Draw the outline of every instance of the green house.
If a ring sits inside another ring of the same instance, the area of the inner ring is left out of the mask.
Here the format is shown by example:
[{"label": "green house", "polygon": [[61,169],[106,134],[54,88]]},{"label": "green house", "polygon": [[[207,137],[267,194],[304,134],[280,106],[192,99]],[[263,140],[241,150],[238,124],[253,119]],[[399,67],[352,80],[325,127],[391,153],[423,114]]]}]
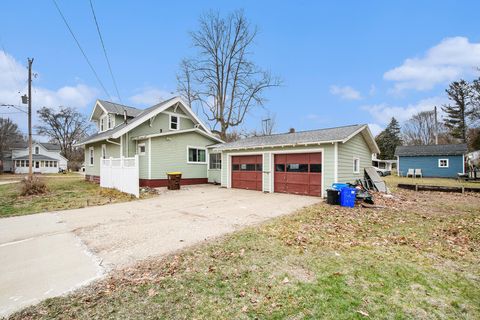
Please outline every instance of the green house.
[{"label": "green house", "polygon": [[84,147],[85,153],[85,176],[87,180],[100,182],[100,159],[138,156],[139,185],[152,187],[167,186],[167,172],[182,171],[182,184],[189,184],[207,183],[207,169],[208,165],[207,152],[207,146],[223,142],[211,132],[180,97],[175,97],[143,110],[103,100],[97,100],[91,114],[90,119],[97,127],[98,132],[77,144]]},{"label": "green house", "polygon": [[[268,193],[277,192],[316,196],[326,196],[325,190],[334,182],[344,183],[351,182],[364,177],[364,168],[371,166],[373,153],[379,154],[379,150],[367,125],[355,125],[298,132],[291,130],[289,133],[252,137],[229,143],[225,143],[212,133],[181,98],[175,97],[143,110],[101,100],[96,102],[90,118],[97,126],[98,132],[79,143],[85,150],[85,171],[87,180],[100,182],[100,163],[101,159],[138,157],[138,186],[158,187],[167,185],[167,172],[178,171],[182,173],[182,185],[191,184],[214,183],[226,188],[234,188],[256,190]],[[119,179],[124,184],[132,184],[132,178],[125,180],[120,169]],[[117,175],[109,178],[117,181]]]}]

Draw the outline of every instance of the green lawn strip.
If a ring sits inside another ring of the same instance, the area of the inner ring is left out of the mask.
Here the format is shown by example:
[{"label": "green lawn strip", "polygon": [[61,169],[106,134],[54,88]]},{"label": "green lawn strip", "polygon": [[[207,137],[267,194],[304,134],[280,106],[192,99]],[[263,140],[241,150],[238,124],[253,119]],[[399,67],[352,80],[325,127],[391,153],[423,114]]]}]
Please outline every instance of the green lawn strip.
[{"label": "green lawn strip", "polygon": [[20,192],[21,184],[19,183],[0,186],[0,217],[5,217],[36,213],[50,211],[80,208],[87,206],[100,205],[117,202],[129,201],[133,199],[132,196],[110,189],[102,189],[96,184],[85,181],[80,177],[76,176],[68,177],[61,178],[47,177],[41,177],[47,183],[48,192],[42,195],[21,197]]},{"label": "green lawn strip", "polygon": [[[206,243],[160,260],[154,260],[117,274],[86,289],[65,297],[51,299],[14,316],[14,318],[30,317],[34,319],[69,318],[87,319],[92,318],[113,319],[117,318],[234,319],[258,318],[263,319],[363,319],[367,317],[384,319],[439,318],[475,319],[480,317],[480,267],[478,234],[477,213],[461,212],[451,216],[431,214],[425,222],[425,214],[411,211],[344,209],[321,204],[259,226],[245,229],[211,243]],[[450,238],[449,229],[463,225],[454,238]]]}]

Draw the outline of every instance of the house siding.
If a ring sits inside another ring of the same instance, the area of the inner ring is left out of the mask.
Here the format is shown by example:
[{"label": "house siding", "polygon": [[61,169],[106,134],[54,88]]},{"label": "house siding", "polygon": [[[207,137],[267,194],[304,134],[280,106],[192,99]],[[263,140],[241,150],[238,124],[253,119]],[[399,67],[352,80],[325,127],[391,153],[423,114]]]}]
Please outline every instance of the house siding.
[{"label": "house siding", "polygon": [[[338,143],[338,182],[343,183],[354,183],[358,179],[363,179],[364,175],[364,167],[372,167],[372,153],[362,134],[357,134],[345,143]],[[354,173],[353,166],[354,157],[360,159],[360,169],[358,173]]]},{"label": "house siding", "polygon": [[[423,177],[449,177],[453,178],[457,177],[457,173],[463,173],[464,170],[463,165],[463,158],[462,154],[457,156],[400,156],[398,164],[398,172],[402,175],[406,175],[409,168],[414,169],[421,169]],[[438,167],[438,159],[449,159],[449,168],[442,168]]]},{"label": "house siding", "polygon": [[221,183],[221,169],[208,169],[208,181],[209,183],[213,183],[217,184]]},{"label": "house siding", "polygon": [[[210,139],[205,137],[197,133],[191,132],[182,134],[160,137],[151,138],[151,179],[167,179],[167,172],[174,172],[178,171],[182,172],[182,179],[205,179],[207,182],[207,163],[188,163],[188,151],[187,146],[205,148],[214,142]],[[149,177],[141,173],[140,179],[145,179]]]},{"label": "house siding", "polygon": [[[35,147],[39,146],[39,154],[44,155],[57,160],[58,162],[58,167],[40,167],[39,169],[33,168],[33,172],[48,173],[58,173],[59,169],[67,169],[67,160],[61,156],[60,151],[55,151],[49,150],[45,148],[40,144],[33,143],[32,148],[32,152],[35,153]],[[13,149],[11,152],[11,157],[12,159],[24,156],[28,156],[29,152],[28,148],[24,149]],[[15,173],[28,173],[28,167],[15,167]],[[10,172],[14,167],[14,162],[10,160],[4,164],[4,169],[5,171],[7,166]]]},{"label": "house siding", "polygon": [[[85,174],[89,176],[100,176],[100,161],[102,149],[102,144],[106,144],[106,157],[108,158],[113,157],[111,158],[116,158],[120,157],[120,146],[104,141],[85,145],[85,150],[84,154],[85,158]],[[89,163],[89,151],[90,147],[94,147],[94,164],[92,167]],[[120,142],[119,140],[113,142]]]}]

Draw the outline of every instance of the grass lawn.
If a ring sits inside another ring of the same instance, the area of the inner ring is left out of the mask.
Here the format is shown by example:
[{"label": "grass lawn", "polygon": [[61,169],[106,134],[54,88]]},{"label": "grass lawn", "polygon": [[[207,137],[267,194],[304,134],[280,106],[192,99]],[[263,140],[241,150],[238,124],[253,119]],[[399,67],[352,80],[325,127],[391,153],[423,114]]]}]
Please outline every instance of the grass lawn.
[{"label": "grass lawn", "polygon": [[384,319],[480,319],[480,196],[476,194],[461,194],[414,192],[399,189],[393,198],[382,198],[388,209],[345,208],[320,204],[256,227],[252,227],[164,258],[145,261],[134,267],[114,273],[108,278],[67,296],[47,300],[12,316],[12,319],[134,319],[363,319],[367,318]]},{"label": "grass lawn", "polygon": [[402,177],[391,175],[389,176],[383,177],[389,187],[396,187],[399,183],[412,184],[426,185],[459,187],[463,186],[468,187],[475,187],[480,188],[480,182],[466,181],[461,181],[456,179],[440,178],[412,178]]},{"label": "grass lawn", "polygon": [[[67,175],[45,175],[40,178],[46,182],[48,190],[47,194],[36,196],[20,196],[21,183],[0,185],[0,217],[4,217],[22,215],[49,211],[81,208],[86,206],[101,205],[109,203],[129,201],[135,199],[131,196],[114,190],[100,188],[98,184],[85,181],[82,176],[75,174]],[[12,177],[6,176],[1,176],[0,181],[12,180]],[[17,175],[15,180],[19,180],[22,178]],[[146,195],[141,196],[146,198]]]}]

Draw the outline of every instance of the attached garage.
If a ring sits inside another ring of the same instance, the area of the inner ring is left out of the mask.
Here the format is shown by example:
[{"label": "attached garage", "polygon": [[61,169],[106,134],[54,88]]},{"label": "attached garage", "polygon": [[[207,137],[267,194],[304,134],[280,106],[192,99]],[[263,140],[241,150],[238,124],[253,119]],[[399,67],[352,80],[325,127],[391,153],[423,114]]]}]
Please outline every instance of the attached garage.
[{"label": "attached garage", "polygon": [[236,156],[232,156],[231,164],[231,176],[232,182],[231,187],[234,188],[254,190],[262,191],[262,154],[258,155],[252,155]]},{"label": "attached garage", "polygon": [[222,153],[221,182],[222,187],[256,190],[270,193],[275,192],[324,197],[328,188],[335,182],[351,182],[364,177],[364,168],[372,166],[372,154],[380,152],[367,125],[352,125],[342,127],[251,137],[232,142],[209,146],[209,153]]}]

